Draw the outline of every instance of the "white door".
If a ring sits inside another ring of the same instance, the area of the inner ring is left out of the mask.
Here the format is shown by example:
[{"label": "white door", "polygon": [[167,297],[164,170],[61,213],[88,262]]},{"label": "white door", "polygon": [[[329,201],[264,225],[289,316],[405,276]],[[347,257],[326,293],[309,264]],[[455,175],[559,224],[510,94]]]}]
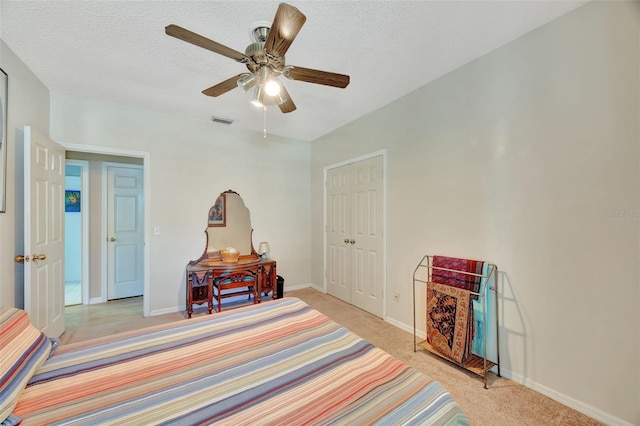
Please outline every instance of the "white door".
[{"label": "white door", "polygon": [[383,295],[384,291],[383,245],[382,182],[382,156],[360,161],[352,165],[351,202],[351,234],[350,243],[352,247],[351,257],[352,261],[351,276],[351,303],[360,308],[381,317],[383,313]]},{"label": "white door", "polygon": [[144,243],[143,220],[143,168],[132,164],[131,166],[107,166],[107,173],[107,272],[108,300],[143,295],[143,263]]},{"label": "white door", "polygon": [[375,315],[382,317],[384,305],[384,265],[383,210],[383,156],[378,156],[329,170],[327,185],[327,292]]},{"label": "white door", "polygon": [[25,254],[24,291],[25,309],[29,314],[32,323],[50,337],[59,337],[64,331],[65,326],[64,307],[64,209],[65,149],[29,127],[25,125],[24,132],[24,245]]},{"label": "white door", "polygon": [[328,170],[327,178],[327,245],[326,249],[327,269],[326,277],[328,293],[351,304],[350,278],[349,273],[351,267],[349,254],[350,248],[349,242],[350,234],[350,166],[343,166]]}]

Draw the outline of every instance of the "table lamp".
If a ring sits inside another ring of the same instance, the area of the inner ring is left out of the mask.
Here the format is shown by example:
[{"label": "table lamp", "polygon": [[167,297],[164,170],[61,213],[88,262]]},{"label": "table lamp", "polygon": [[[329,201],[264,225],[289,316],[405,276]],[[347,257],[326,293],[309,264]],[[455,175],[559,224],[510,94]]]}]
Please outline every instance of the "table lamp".
[{"label": "table lamp", "polygon": [[259,245],[258,252],[261,256],[264,259],[268,259],[270,250],[269,243],[267,242],[260,242]]}]

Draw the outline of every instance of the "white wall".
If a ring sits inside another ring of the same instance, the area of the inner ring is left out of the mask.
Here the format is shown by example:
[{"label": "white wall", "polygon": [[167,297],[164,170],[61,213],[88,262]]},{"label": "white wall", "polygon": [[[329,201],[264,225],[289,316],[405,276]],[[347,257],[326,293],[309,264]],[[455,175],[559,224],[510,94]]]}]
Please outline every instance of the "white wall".
[{"label": "white wall", "polygon": [[220,193],[231,188],[242,196],[251,213],[254,243],[269,241],[273,257],[277,260],[278,274],[285,276],[285,287],[310,283],[310,242],[309,238],[310,208],[308,189],[310,185],[309,165],[310,147],[308,143],[269,135],[265,140],[260,133],[242,131],[208,122],[199,122],[138,109],[53,93],[51,97],[51,138],[60,143],[96,146],[150,153],[150,188],[150,223],[145,224],[149,229],[159,225],[162,235],[151,237],[150,258],[151,312],[162,312],[176,308],[185,309],[185,267],[188,261],[198,258],[204,252],[208,210]]},{"label": "white wall", "polygon": [[0,66],[8,75],[8,121],[7,132],[6,213],[0,213],[0,306],[8,306],[23,307],[23,282],[24,266],[15,262],[14,257],[23,253],[23,233],[15,230],[22,229],[23,217],[22,177],[23,139],[23,127],[28,124],[43,134],[48,134],[49,124],[49,91],[0,38]]},{"label": "white wall", "polygon": [[411,327],[411,293],[413,268],[425,253],[488,260],[500,268],[501,362],[509,376],[605,422],[640,424],[639,247],[640,228],[639,71],[639,2],[593,2],[470,63],[407,96],[312,143],[312,233],[312,282],[322,285],[323,188],[322,167],[384,148],[388,149],[388,219],[387,223],[388,293],[401,292],[400,303],[387,298],[387,319]]}]

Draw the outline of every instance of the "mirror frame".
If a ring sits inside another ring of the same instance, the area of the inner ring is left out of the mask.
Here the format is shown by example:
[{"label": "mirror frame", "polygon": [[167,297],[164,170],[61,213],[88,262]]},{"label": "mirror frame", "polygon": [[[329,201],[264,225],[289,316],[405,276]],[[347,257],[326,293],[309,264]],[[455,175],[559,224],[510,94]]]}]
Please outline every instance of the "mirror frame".
[{"label": "mirror frame", "polygon": [[[244,202],[240,194],[230,189],[223,192],[217,197],[213,206],[209,209],[207,222],[207,226],[204,230],[205,238],[205,247],[202,255],[196,260],[189,261],[189,265],[193,265],[208,259],[219,261],[223,261],[219,252],[208,252],[209,244],[209,235],[208,230],[217,227],[226,226],[226,217],[227,213],[226,208],[226,198],[227,194],[235,194]],[[223,224],[209,224],[209,213],[220,200],[222,200],[223,214],[222,220]],[[251,226],[249,237],[251,250],[251,254],[242,254],[239,256],[239,260],[245,260],[250,259],[257,260],[261,259],[260,255],[257,253],[253,244],[253,227]]]}]

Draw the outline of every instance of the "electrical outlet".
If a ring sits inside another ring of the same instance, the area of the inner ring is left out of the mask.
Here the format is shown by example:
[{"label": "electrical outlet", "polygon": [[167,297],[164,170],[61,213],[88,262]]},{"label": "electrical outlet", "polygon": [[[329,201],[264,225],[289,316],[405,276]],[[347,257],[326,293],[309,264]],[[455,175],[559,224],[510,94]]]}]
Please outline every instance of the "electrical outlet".
[{"label": "electrical outlet", "polygon": [[395,302],[399,302],[400,297],[400,293],[397,291],[395,291],[394,294],[394,300]]}]

